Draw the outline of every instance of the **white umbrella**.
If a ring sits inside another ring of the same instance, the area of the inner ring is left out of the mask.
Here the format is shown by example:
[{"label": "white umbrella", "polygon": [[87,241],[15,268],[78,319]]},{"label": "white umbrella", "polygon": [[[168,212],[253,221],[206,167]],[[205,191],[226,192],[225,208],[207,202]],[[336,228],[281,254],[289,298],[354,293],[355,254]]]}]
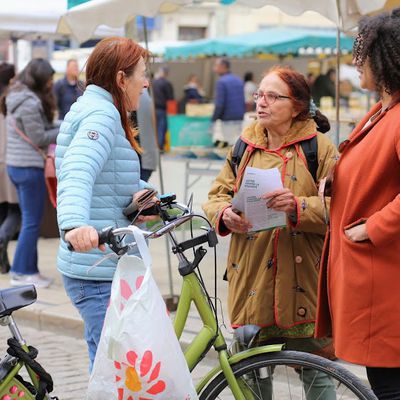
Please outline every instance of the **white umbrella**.
[{"label": "white umbrella", "polygon": [[181,6],[192,3],[191,0],[94,0],[84,3],[72,8],[63,15],[59,22],[57,31],[62,34],[71,34],[80,42],[84,41],[92,37],[94,30],[100,25],[104,25],[115,28],[123,27],[128,22],[132,20],[137,16],[152,17],[159,13],[171,12],[175,11]]},{"label": "white umbrella", "polygon": [[[106,25],[110,27],[122,27],[136,16],[152,17],[159,13],[175,11],[181,6],[192,4],[198,4],[207,2],[200,0],[122,0],[92,0],[72,8],[62,16],[57,29],[59,33],[74,35],[80,42],[89,39],[98,25]],[[392,0],[232,0],[231,4],[239,4],[254,8],[258,8],[268,5],[276,6],[285,13],[292,15],[299,15],[307,11],[315,11],[334,22],[342,30],[347,30],[355,26],[361,15],[368,14],[400,3],[400,1]],[[206,0],[210,2],[218,3],[218,0]]]},{"label": "white umbrella", "polygon": [[368,14],[384,8],[387,3],[395,3],[385,0],[237,0],[236,2],[253,8],[257,8],[268,5],[276,6],[282,11],[291,15],[299,15],[307,11],[315,11],[327,18],[336,24],[336,26],[342,30],[347,30],[356,26],[360,16]]}]

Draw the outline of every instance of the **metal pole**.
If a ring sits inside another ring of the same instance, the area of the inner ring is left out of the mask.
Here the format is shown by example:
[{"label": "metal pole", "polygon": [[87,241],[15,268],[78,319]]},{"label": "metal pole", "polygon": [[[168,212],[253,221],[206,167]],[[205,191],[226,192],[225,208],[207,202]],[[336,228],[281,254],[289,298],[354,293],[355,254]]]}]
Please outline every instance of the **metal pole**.
[{"label": "metal pole", "polygon": [[18,38],[14,37],[11,37],[12,45],[12,63],[14,64],[16,72],[17,71],[19,71],[18,62]]},{"label": "metal pole", "polygon": [[336,71],[335,92],[335,96],[336,118],[336,122],[335,143],[337,145],[339,145],[340,135],[340,79],[340,55],[341,51],[340,50],[341,46],[340,29],[338,26],[337,30],[336,49],[337,49],[336,54]]},{"label": "metal pole", "polygon": [[338,18],[338,22],[336,42],[336,71],[335,92],[335,96],[336,118],[336,122],[335,143],[338,147],[339,144],[340,136],[340,71],[341,37],[340,37],[342,22],[342,17],[340,0],[336,0],[337,12]]},{"label": "metal pole", "polygon": [[130,20],[125,23],[124,28],[125,37],[135,40],[137,40],[138,39],[138,35],[137,28],[135,20]]},{"label": "metal pole", "polygon": [[[172,270],[170,250],[169,239],[167,235],[165,235],[165,241],[167,257],[168,276],[169,282],[169,287],[170,297],[172,300],[174,296],[173,283]],[[160,186],[161,193],[165,193],[164,187],[164,183],[162,170],[161,157],[161,153],[159,150],[158,155],[158,166]],[[143,16],[143,31],[145,46],[147,51],[149,51],[148,37],[147,22],[147,18]],[[156,143],[158,143],[157,127],[156,120],[155,106],[154,105],[153,97],[151,96],[152,101],[153,109],[154,132],[156,132]]]}]

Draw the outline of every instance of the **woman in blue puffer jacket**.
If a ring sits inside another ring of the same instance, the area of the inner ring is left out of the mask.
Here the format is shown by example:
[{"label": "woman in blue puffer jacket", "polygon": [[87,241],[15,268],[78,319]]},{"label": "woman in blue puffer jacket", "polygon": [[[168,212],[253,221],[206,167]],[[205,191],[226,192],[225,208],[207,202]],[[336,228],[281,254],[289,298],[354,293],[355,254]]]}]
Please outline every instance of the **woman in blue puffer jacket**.
[{"label": "woman in blue puffer jacket", "polygon": [[[140,180],[139,148],[128,118],[128,112],[136,110],[142,90],[150,85],[146,77],[145,60],[149,53],[130,39],[118,37],[106,38],[98,43],[88,60],[86,70],[87,85],[84,94],[74,103],[61,126],[57,140],[56,163],[58,184],[57,199],[57,215],[62,238],[58,255],[58,268],[62,275],[66,292],[80,313],[85,323],[85,336],[88,346],[91,367],[95,356],[110,295],[112,279],[115,271],[117,260],[113,257],[95,268],[91,268],[107,251],[104,245],[99,246],[97,231],[106,226],[122,227],[130,223],[123,214],[123,209],[149,185]],[[73,244],[74,252],[68,250],[67,242]],[[140,222],[150,217],[141,217]]]}]

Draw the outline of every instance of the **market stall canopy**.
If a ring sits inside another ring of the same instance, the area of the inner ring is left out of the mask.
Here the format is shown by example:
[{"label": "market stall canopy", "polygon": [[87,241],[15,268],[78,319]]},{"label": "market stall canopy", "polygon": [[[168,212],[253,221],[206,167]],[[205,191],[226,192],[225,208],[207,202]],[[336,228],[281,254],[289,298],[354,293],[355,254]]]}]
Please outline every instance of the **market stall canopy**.
[{"label": "market stall canopy", "polygon": [[[285,28],[277,27],[275,28],[269,28],[250,33],[219,38],[211,39],[202,39],[177,47],[167,47],[164,56],[165,60],[196,58],[196,57],[217,56],[242,57],[251,56],[259,54],[294,55],[313,55],[321,53],[333,54],[336,50],[336,30]],[[341,42],[341,53],[351,52],[354,38],[342,35]]]},{"label": "market stall canopy", "polygon": [[193,4],[214,3],[246,5],[251,8],[259,8],[267,5],[271,5],[290,15],[299,15],[307,11],[315,11],[334,22],[341,30],[347,30],[357,25],[360,16],[385,9],[390,9],[400,4],[400,0],[206,0],[97,0],[69,0],[69,9],[61,18],[57,29],[60,34],[72,35],[80,42],[84,41],[91,37],[96,27],[100,25],[105,25],[109,27],[120,28],[137,16],[153,17],[159,13],[175,11],[181,6]]}]

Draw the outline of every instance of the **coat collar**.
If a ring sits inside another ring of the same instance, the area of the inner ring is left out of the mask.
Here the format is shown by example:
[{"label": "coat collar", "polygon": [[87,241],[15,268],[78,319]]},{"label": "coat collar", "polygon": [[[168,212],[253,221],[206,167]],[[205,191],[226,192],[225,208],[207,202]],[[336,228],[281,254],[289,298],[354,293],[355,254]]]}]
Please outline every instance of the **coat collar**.
[{"label": "coat collar", "polygon": [[91,84],[87,86],[85,90],[85,93],[98,95],[111,102],[113,102],[113,99],[112,94],[103,88],[94,84]]},{"label": "coat collar", "polygon": [[400,90],[393,95],[392,101],[388,107],[384,110],[375,118],[371,122],[368,126],[365,126],[368,121],[382,108],[382,104],[380,101],[372,107],[362,120],[358,123],[354,130],[350,135],[348,141],[353,142],[360,137],[362,137],[370,131],[386,114],[388,112],[394,107],[399,106],[400,100]]},{"label": "coat collar", "polygon": [[[309,119],[305,121],[298,121],[294,122],[287,133],[281,146],[283,148],[295,143],[305,140],[309,139],[317,134],[317,128],[316,124],[313,119]],[[252,145],[257,148],[267,149],[268,145],[267,131],[261,125],[258,121],[255,121],[244,130],[241,136],[243,140],[247,143]]]}]

